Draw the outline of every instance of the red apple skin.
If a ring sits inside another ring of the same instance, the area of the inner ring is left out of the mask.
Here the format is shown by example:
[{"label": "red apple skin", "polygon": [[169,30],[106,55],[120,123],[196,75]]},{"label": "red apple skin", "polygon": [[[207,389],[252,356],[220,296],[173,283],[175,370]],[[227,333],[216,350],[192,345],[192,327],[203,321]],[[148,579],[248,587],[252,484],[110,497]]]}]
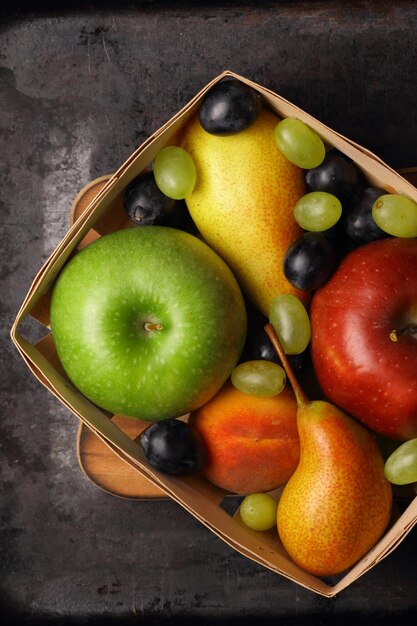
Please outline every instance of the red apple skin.
[{"label": "red apple skin", "polygon": [[[313,364],[318,381],[327,398],[359,420],[374,432],[393,439],[404,440],[417,437],[417,332],[402,331],[406,326],[417,328],[417,239],[388,238],[366,244],[349,253],[329,281],[313,295],[310,310],[312,328],[311,351]],[[392,339],[392,330],[397,330],[397,342]]]},{"label": "red apple skin", "polygon": [[230,492],[245,495],[257,492],[265,492],[273,490],[288,481],[298,465],[300,452],[297,425],[297,405],[294,393],[289,385],[278,395],[271,397],[258,397],[246,394],[235,388],[229,380],[209,402],[190,414],[189,423],[197,432],[204,446],[205,454],[205,464],[203,473],[210,482]]}]

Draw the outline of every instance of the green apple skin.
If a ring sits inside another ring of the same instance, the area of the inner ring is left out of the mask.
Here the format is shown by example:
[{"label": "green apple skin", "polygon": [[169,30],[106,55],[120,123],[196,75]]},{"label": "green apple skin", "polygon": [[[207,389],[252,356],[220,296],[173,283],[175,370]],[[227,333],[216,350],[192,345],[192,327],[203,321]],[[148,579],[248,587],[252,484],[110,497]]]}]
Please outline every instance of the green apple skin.
[{"label": "green apple skin", "polygon": [[228,266],[216,253],[197,237],[173,228],[158,226],[147,226],[120,230],[104,236],[73,256],[60,273],[53,289],[51,304],[51,330],[60,361],[69,378],[78,390],[96,405],[111,412],[151,421],[177,417],[197,408],[214,396],[229,376],[241,355],[247,331],[246,309],[238,283]]}]

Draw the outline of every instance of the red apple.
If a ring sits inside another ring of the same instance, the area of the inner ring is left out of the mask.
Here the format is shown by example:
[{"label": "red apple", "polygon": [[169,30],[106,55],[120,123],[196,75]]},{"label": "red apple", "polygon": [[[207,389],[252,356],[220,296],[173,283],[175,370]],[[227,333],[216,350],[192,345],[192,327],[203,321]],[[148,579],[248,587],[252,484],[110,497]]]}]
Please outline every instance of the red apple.
[{"label": "red apple", "polygon": [[356,249],[346,256],[330,280],[314,294],[310,308],[312,329],[311,350],[314,368],[322,390],[329,399],[375,432],[394,439],[404,440],[417,437],[417,239],[390,238],[372,242]]}]

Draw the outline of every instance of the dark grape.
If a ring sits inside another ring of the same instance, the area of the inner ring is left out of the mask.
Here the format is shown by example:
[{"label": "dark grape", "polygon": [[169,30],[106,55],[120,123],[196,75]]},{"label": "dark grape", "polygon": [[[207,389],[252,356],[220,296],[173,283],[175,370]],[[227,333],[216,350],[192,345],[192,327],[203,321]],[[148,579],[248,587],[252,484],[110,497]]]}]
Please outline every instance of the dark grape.
[{"label": "dark grape", "polygon": [[326,155],[323,161],[318,167],[308,170],[305,174],[305,181],[307,186],[310,191],[320,191],[327,192],[334,195],[340,200],[343,205],[351,199],[357,190],[359,182],[359,172],[355,164],[347,157],[336,150],[331,150]]},{"label": "dark grape", "polygon": [[144,430],[140,437],[140,442],[146,458],[152,467],[166,474],[182,476],[194,474],[202,468],[203,462],[203,454],[201,446],[192,428],[188,423],[175,419],[169,419],[155,423]]},{"label": "dark grape", "polygon": [[163,194],[157,186],[154,177],[153,172],[148,172],[135,178],[127,187],[124,196],[124,210],[132,221],[139,225],[150,225],[160,223],[166,213],[170,211],[174,205],[174,201]]},{"label": "dark grape", "polygon": [[179,229],[198,235],[198,231],[192,219],[185,202],[183,200],[175,201],[174,207],[163,215],[159,223],[161,225]]},{"label": "dark grape", "polygon": [[367,187],[356,194],[352,202],[346,209],[344,221],[344,227],[347,234],[355,241],[361,243],[365,243],[388,236],[375,222],[372,215],[372,207],[374,203],[378,198],[386,193],[383,189],[375,187]]},{"label": "dark grape", "polygon": [[321,232],[306,232],[291,245],[284,256],[284,273],[289,282],[297,288],[310,291],[315,290],[324,285],[333,273],[336,268],[337,262],[337,256],[330,237]]},{"label": "dark grape", "polygon": [[229,135],[243,130],[247,128],[255,121],[259,114],[262,106],[262,101],[259,93],[247,85],[236,79],[229,79],[218,83],[211,88],[204,98],[201,105],[199,113],[200,123],[205,130],[211,134],[222,135]]},{"label": "dark grape", "polygon": [[342,219],[340,219],[335,226],[323,232],[329,239],[335,251],[338,261],[339,261],[349,252],[354,249],[359,245],[358,242],[354,242],[349,236],[348,238]]}]

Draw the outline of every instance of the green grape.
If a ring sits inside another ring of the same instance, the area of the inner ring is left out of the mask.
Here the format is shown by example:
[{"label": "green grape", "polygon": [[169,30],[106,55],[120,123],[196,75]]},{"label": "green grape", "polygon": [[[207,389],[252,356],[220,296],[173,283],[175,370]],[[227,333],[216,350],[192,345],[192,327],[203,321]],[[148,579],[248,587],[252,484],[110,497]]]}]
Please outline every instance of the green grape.
[{"label": "green grape", "polygon": [[397,194],[387,194],[379,197],[374,203],[372,209],[372,215],[375,222],[383,231],[392,236],[398,237],[411,238],[417,237],[417,203],[405,196]]},{"label": "green grape", "polygon": [[235,367],[231,374],[231,381],[234,386],[241,391],[249,395],[269,397],[277,395],[284,389],[286,382],[286,375],[284,369],[279,365],[271,361],[263,360],[254,360],[241,363]]},{"label": "green grape", "polygon": [[294,217],[298,224],[305,230],[316,232],[327,230],[336,224],[340,218],[342,213],[342,206],[340,200],[332,194],[325,192],[315,191],[306,194],[299,199],[294,208]]},{"label": "green grape", "polygon": [[303,304],[295,295],[289,294],[282,294],[273,299],[270,306],[269,316],[269,320],[276,332],[286,354],[299,354],[305,350],[309,343],[311,336],[311,326],[308,314]]},{"label": "green grape", "polygon": [[268,530],[276,526],[277,520],[277,503],[272,496],[266,493],[255,493],[246,496],[242,502],[239,510],[240,516],[244,524],[253,530],[262,531]]},{"label": "green grape", "polygon": [[406,485],[417,481],[417,438],[414,438],[403,443],[389,456],[385,464],[384,472],[387,479],[392,483],[398,485]]},{"label": "green grape", "polygon": [[275,129],[275,139],[279,149],[289,161],[301,168],[306,169],[311,169],[320,165],[324,159],[325,155],[325,148],[322,140],[318,134],[306,124],[297,118],[285,118],[278,123]]},{"label": "green grape", "polygon": [[183,199],[191,193],[196,183],[196,170],[194,162],[190,154],[179,146],[169,146],[162,149],[155,158],[153,168],[155,181],[160,191],[170,198],[177,200]]}]

